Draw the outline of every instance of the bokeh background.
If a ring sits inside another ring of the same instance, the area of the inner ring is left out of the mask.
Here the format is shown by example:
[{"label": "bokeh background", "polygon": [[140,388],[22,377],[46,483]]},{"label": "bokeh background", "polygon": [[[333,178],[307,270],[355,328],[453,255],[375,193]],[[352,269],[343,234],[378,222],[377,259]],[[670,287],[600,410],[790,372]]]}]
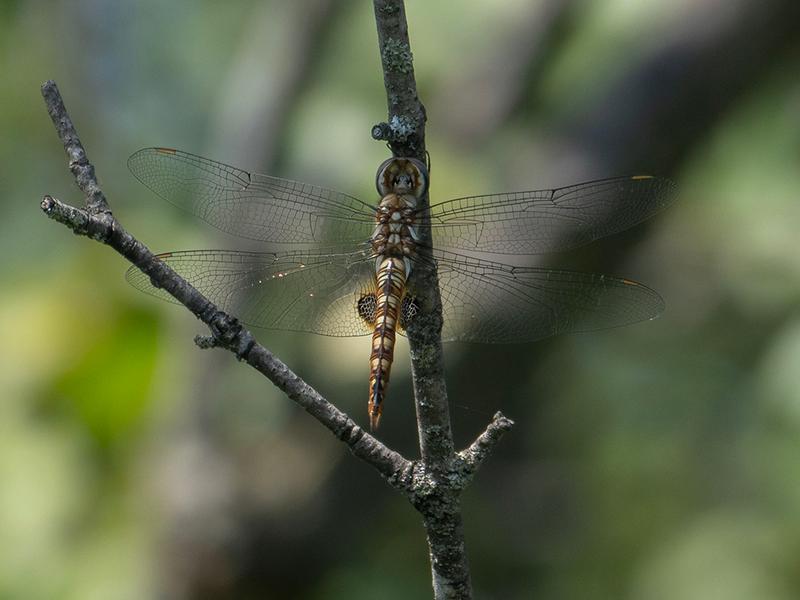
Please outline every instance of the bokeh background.
[{"label": "bokeh background", "polygon": [[[800,597],[800,96],[800,4],[792,0],[408,1],[407,10],[420,94],[428,109],[428,145],[433,161],[432,199],[554,186],[600,177],[645,172],[673,177],[682,187],[679,202],[641,227],[553,260],[554,264],[635,278],[659,290],[668,303],[664,317],[638,326],[517,346],[447,345],[447,373],[456,437],[465,446],[499,408],[517,422],[464,497],[464,519],[477,598],[700,600],[790,599]],[[421,598],[430,596],[429,566],[421,520],[379,477],[263,379],[224,352],[202,352],[191,341],[203,329],[186,311],[135,292],[122,278],[127,264],[109,249],[72,235],[40,214],[43,193],[81,202],[38,92],[42,80],[56,79],[116,214],[128,229],[155,250],[233,246],[237,243],[154,197],[125,170],[126,157],[142,146],[179,147],[249,169],[324,185],[371,199],[375,168],[388,152],[368,134],[386,111],[371,3],[352,0],[252,1],[8,1],[0,2],[0,332],[0,599]],[[367,387],[367,342],[262,331],[259,339],[334,402],[363,422]],[[381,438],[411,458],[417,455],[407,351],[400,346]]]}]

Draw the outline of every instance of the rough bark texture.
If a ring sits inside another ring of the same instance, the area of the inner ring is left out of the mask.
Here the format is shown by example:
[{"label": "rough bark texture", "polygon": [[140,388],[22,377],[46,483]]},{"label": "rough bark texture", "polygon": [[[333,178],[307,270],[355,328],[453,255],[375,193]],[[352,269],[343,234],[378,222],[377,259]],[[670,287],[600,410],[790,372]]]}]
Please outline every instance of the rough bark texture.
[{"label": "rough bark texture", "polygon": [[[435,598],[472,598],[472,591],[460,507],[460,495],[464,482],[456,474],[460,466],[455,454],[444,373],[444,363],[441,339],[442,309],[435,263],[431,260],[417,261],[412,273],[421,310],[408,329],[415,400],[422,465],[411,499],[413,505],[422,515],[427,534]],[[387,140],[394,155],[425,159],[425,109],[418,98],[403,0],[374,0],[379,47],[387,96],[388,120],[373,127],[373,138]],[[420,254],[431,244],[429,228],[421,228]],[[424,208],[428,206],[428,195],[421,201]]]},{"label": "rough bark texture", "polygon": [[424,107],[418,98],[413,67],[413,58],[410,47],[404,2],[396,0],[374,0],[374,8],[378,34],[378,40],[388,104],[388,121],[374,126],[372,132],[374,138],[388,141],[394,156],[413,157],[425,162],[425,128],[426,116]]}]

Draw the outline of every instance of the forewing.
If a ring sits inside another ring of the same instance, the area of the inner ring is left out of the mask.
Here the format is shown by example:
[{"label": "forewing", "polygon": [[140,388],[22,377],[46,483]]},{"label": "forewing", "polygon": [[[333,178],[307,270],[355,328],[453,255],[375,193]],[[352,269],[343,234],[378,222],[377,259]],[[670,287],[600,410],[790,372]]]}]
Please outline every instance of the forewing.
[{"label": "forewing", "polygon": [[[162,254],[158,257],[218,306],[250,326],[282,330],[308,332],[331,336],[357,336],[369,333],[369,327],[358,314],[357,300],[365,294],[374,293],[374,273],[373,262],[360,253],[338,254],[313,254],[294,252],[280,254],[218,250],[192,250]],[[126,278],[137,289],[166,300],[174,301],[167,293],[152,286],[148,277],[136,268],[127,270]]]},{"label": "forewing", "polygon": [[479,260],[446,252],[438,252],[437,261],[443,307],[444,325],[442,335],[443,341],[462,341],[496,343],[528,342],[561,333],[584,332],[616,327],[652,319],[664,310],[664,302],[656,292],[637,282],[602,275],[531,267],[517,267]]},{"label": "forewing", "polygon": [[668,179],[646,176],[637,176],[594,181],[555,189],[466,197],[447,201],[431,207],[431,224],[434,247],[500,254],[533,254],[570,249],[627,229],[643,221],[669,204],[675,196],[675,184]]},{"label": "forewing", "polygon": [[374,227],[374,208],[346,194],[307,184],[248,172],[225,164],[178,150],[163,148],[145,148],[129,157],[128,165],[134,176],[161,198],[196,215],[222,231],[245,238],[275,243],[314,244],[349,244],[366,241]]}]

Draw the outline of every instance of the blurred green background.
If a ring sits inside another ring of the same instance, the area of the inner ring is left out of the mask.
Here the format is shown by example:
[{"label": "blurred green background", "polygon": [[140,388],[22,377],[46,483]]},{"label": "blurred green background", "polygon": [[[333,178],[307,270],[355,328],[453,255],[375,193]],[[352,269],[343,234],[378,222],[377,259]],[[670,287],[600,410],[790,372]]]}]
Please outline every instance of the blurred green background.
[{"label": "blurred green background", "polygon": [[[636,278],[659,290],[668,304],[664,317],[638,326],[517,346],[448,345],[446,349],[454,428],[460,446],[470,442],[498,407],[517,422],[463,498],[467,540],[477,598],[700,600],[790,599],[800,597],[800,202],[800,4],[792,0],[583,1],[463,0],[457,3],[408,1],[407,10],[420,94],[429,111],[428,142],[433,162],[432,199],[552,186],[643,171],[677,179],[682,196],[672,208],[632,231],[555,259],[558,265]],[[152,195],[125,170],[126,157],[142,146],[175,146],[249,169],[320,184],[372,199],[374,170],[388,151],[368,133],[387,113],[371,3],[351,1],[8,1],[0,2],[0,197],[4,207],[0,228],[0,599],[421,598],[430,596],[429,566],[421,519],[377,475],[259,376],[223,352],[202,352],[190,340],[204,330],[187,312],[133,291],[124,281],[125,262],[107,248],[75,236],[40,214],[39,199],[47,192],[73,204],[81,200],[38,92],[44,79],[56,79],[118,219],[154,251],[236,244]],[[363,422],[368,372],[366,339],[343,340],[261,331],[258,338],[329,398]],[[380,438],[410,457],[418,456],[406,346],[401,344]]]}]

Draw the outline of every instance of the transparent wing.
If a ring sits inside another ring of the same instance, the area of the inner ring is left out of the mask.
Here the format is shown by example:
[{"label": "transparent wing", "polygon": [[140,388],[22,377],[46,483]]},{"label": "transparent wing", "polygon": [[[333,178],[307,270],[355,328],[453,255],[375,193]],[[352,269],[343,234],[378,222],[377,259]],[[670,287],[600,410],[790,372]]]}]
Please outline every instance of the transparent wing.
[{"label": "transparent wing", "polygon": [[655,318],[664,310],[664,302],[656,292],[637,282],[596,274],[529,267],[518,267],[470,258],[447,252],[436,251],[444,317],[443,340],[495,343],[528,342],[561,333],[590,331],[621,326]]},{"label": "transparent wing", "polygon": [[375,225],[375,209],[355,198],[338,192],[303,183],[256,174],[185,152],[166,148],[145,148],[129,157],[128,166],[134,176],[161,198],[198,216],[220,230],[245,238],[267,242],[304,244],[323,243],[327,245],[363,242],[370,236]]},{"label": "transparent wing", "polygon": [[[363,294],[374,293],[374,261],[362,253],[320,254],[293,252],[279,254],[217,250],[191,250],[158,255],[161,259],[222,309],[249,325],[264,328],[308,332],[331,336],[356,336],[370,333],[370,328],[358,314],[357,301]],[[175,301],[165,292],[152,287],[148,277],[135,267],[126,272],[126,279],[137,289],[166,300]]]},{"label": "transparent wing", "polygon": [[675,185],[670,180],[647,176],[636,176],[594,181],[556,189],[467,197],[447,201],[431,207],[431,222],[433,242],[436,247],[501,254],[534,254],[564,250],[583,245],[602,237],[625,230],[646,219],[669,204],[675,196]]},{"label": "transparent wing", "polygon": [[[654,318],[663,311],[664,302],[656,292],[637,282],[595,274],[540,268],[511,266],[436,250],[444,316],[443,340],[497,343],[528,342],[561,333],[590,331],[621,326]],[[281,254],[217,250],[193,250],[161,254],[160,258],[216,304],[249,325],[271,329],[308,332],[337,337],[367,335],[372,329],[358,313],[358,300],[375,292],[374,260],[364,253],[322,254],[291,252]],[[125,277],[137,289],[163,299],[174,301],[167,293],[151,286],[148,277],[135,268],[130,268]]]}]

